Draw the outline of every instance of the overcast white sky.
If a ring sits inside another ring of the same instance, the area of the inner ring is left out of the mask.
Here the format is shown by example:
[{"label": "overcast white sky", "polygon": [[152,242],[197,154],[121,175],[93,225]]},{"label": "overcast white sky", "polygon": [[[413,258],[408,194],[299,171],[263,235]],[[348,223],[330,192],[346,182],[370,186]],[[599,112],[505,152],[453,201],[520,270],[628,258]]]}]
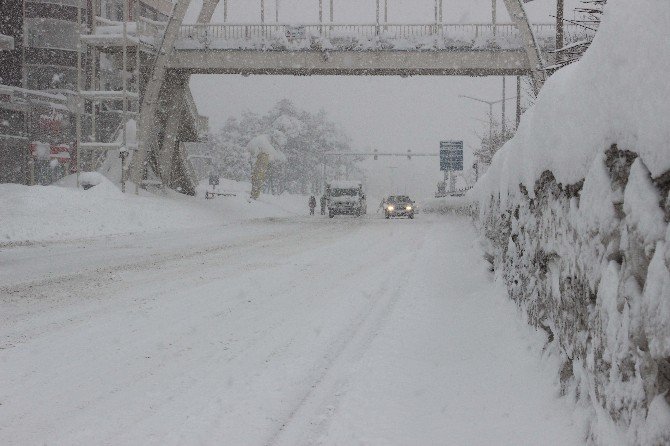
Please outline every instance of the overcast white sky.
[{"label": "overcast white sky", "polygon": [[[354,147],[363,149],[372,148],[394,152],[405,152],[408,148],[415,152],[438,151],[440,139],[463,139],[466,144],[466,167],[472,164],[471,147],[477,145],[476,131],[481,133],[483,124],[472,118],[485,119],[488,109],[486,105],[458,98],[460,93],[494,101],[501,98],[502,78],[432,76],[404,78],[371,76],[367,77],[327,76],[299,77],[279,76],[199,75],[191,77],[191,86],[200,112],[210,117],[210,125],[215,130],[230,116],[239,116],[244,109],[262,113],[268,110],[280,99],[289,97],[298,107],[313,111],[325,109],[334,121],[340,123],[353,139]],[[373,189],[391,188],[390,172],[394,172],[394,187],[416,196],[431,195],[440,176],[437,159],[407,161],[401,159],[379,163],[366,163],[369,182],[374,183]],[[491,0],[443,0],[444,21],[451,23],[491,22]],[[430,23],[433,19],[434,0],[389,0],[389,22],[404,23]],[[375,19],[376,0],[335,0],[335,22],[372,23]],[[318,22],[318,0],[279,0],[280,22],[305,23]],[[260,0],[228,0],[228,21],[233,22],[259,22]],[[525,5],[533,23],[554,22],[555,0],[535,0]],[[266,0],[266,21],[274,21],[275,0]],[[187,15],[187,21],[194,21],[200,6],[200,0],[194,0]],[[501,22],[509,20],[502,0],[498,0],[498,17]],[[508,77],[508,97],[515,95],[515,77]],[[566,17],[570,17],[577,0],[566,0]],[[508,120],[514,120],[514,100],[507,102]],[[211,21],[222,22],[222,0]],[[323,0],[326,12],[329,0]]]}]

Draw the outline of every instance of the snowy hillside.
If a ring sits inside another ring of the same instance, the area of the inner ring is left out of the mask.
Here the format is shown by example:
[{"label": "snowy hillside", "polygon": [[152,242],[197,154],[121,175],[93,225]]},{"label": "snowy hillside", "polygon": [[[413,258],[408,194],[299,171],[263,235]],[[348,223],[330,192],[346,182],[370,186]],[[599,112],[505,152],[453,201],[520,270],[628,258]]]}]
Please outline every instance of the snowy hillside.
[{"label": "snowy hillside", "polygon": [[670,2],[658,0],[630,1],[610,0],[607,5],[600,30],[581,61],[554,74],[544,86],[533,109],[525,114],[516,135],[497,153],[487,174],[480,180],[472,196],[479,200],[480,222],[489,241],[498,274],[506,281],[511,298],[526,311],[530,323],[546,332],[550,350],[561,358],[560,389],[581,407],[590,440],[598,444],[636,444],[651,445],[670,444],[670,228],[667,221],[670,214],[670,84],[667,80],[670,69]]}]

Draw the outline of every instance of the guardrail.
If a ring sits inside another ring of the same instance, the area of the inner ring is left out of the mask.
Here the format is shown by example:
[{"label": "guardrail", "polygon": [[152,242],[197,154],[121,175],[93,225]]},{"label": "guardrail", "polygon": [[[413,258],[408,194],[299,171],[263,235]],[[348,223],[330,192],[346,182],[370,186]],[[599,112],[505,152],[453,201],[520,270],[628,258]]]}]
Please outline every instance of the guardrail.
[{"label": "guardrail", "polygon": [[[515,25],[511,23],[491,24],[397,24],[390,23],[380,24],[306,24],[302,25],[290,24],[259,24],[228,23],[224,24],[203,24],[181,25],[179,39],[238,40],[249,40],[267,38],[277,38],[300,39],[308,37],[341,38],[354,38],[413,39],[423,37],[443,37],[470,41],[482,38],[521,37]],[[555,24],[533,24],[533,30],[538,38],[554,38],[556,30]],[[583,37],[586,33],[585,28],[567,23],[564,30],[566,43]]]}]

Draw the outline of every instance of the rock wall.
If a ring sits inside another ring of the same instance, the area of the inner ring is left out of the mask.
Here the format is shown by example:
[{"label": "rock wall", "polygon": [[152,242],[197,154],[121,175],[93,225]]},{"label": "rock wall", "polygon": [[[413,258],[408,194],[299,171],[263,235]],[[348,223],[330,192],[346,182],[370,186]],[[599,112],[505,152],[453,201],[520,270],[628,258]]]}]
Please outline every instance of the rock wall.
[{"label": "rock wall", "polygon": [[610,444],[615,440],[630,444],[651,445],[670,444],[670,227],[670,171],[654,178],[636,153],[613,145],[594,160],[585,178],[575,184],[559,184],[551,171],[545,171],[536,182],[532,194],[523,186],[508,197],[492,196],[479,207],[479,223],[491,247],[489,255],[499,276],[505,281],[511,298],[526,312],[530,323],[546,332],[549,346],[561,356],[560,382],[563,393],[589,412],[587,434],[591,443]]}]

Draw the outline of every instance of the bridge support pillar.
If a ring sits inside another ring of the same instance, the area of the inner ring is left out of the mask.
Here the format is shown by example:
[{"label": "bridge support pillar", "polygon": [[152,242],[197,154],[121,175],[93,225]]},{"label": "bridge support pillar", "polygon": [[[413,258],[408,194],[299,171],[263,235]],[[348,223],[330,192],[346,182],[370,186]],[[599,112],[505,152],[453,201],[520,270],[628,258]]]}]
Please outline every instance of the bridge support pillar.
[{"label": "bridge support pillar", "polygon": [[179,79],[169,83],[171,84],[165,90],[162,102],[170,105],[165,121],[165,127],[157,158],[159,174],[164,184],[169,185],[172,181],[171,177],[174,157],[177,151],[180,130],[184,113],[184,104],[182,98],[184,98],[185,88],[188,88],[186,79]]},{"label": "bridge support pillar", "polygon": [[535,38],[523,5],[522,0],[504,0],[506,8],[514,24],[515,24],[521,35],[531,71],[534,93],[537,95],[546,78],[545,66],[539,46]]},{"label": "bridge support pillar", "polygon": [[164,89],[166,81],[167,62],[172,55],[178,33],[189,4],[189,0],[178,0],[166,27],[161,45],[157,54],[142,100],[139,123],[138,148],[133,158],[132,173],[132,180],[136,183],[136,188],[143,184],[145,177],[145,169],[147,168],[150,155],[155,153],[158,146],[159,132],[159,112],[158,108],[160,95]]},{"label": "bridge support pillar", "polygon": [[[198,18],[197,23],[209,23],[214,12],[220,0],[205,0],[200,11]],[[224,16],[227,20],[227,7],[226,0],[224,0]]]}]

